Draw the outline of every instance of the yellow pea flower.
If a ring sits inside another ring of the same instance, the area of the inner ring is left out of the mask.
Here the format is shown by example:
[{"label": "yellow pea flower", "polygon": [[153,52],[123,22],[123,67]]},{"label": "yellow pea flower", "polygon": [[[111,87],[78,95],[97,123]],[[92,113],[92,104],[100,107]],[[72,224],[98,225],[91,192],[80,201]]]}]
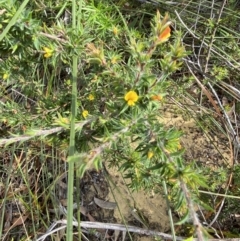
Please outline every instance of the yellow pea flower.
[{"label": "yellow pea flower", "polygon": [[10,76],[6,73],[4,74],[3,75],[3,80],[5,80]]},{"label": "yellow pea flower", "polygon": [[88,100],[93,101],[95,98],[93,94],[89,94],[88,99]]},{"label": "yellow pea flower", "polygon": [[54,50],[51,49],[47,47],[43,47],[44,55],[45,58],[50,58],[52,55]]},{"label": "yellow pea flower", "polygon": [[116,37],[119,33],[119,29],[115,26],[114,25],[112,32],[113,30],[113,33]]},{"label": "yellow pea flower", "polygon": [[151,151],[150,150],[147,154],[148,159],[151,159],[154,155],[155,154]]},{"label": "yellow pea flower", "polygon": [[85,109],[82,113],[82,115],[85,119],[89,114],[90,113],[86,110]]},{"label": "yellow pea flower", "polygon": [[139,97],[135,91],[130,91],[126,93],[124,98],[128,105],[130,106],[134,106],[137,101]]}]

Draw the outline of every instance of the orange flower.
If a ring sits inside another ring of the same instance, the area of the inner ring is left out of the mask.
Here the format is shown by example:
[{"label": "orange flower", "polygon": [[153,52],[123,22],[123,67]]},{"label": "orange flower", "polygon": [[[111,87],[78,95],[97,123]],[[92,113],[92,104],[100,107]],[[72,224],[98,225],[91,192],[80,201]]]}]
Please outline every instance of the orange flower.
[{"label": "orange flower", "polygon": [[160,101],[164,98],[160,95],[155,95],[150,98],[154,101]]},{"label": "orange flower", "polygon": [[162,34],[160,34],[158,39],[162,42],[167,40],[171,35],[170,31],[171,33],[171,29],[168,25],[161,33]]}]

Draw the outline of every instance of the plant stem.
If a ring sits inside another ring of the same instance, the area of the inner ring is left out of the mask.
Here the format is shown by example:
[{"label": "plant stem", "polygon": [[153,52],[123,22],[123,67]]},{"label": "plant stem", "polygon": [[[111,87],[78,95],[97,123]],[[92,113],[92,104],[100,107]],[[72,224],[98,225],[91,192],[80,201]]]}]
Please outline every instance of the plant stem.
[{"label": "plant stem", "polygon": [[170,224],[172,235],[172,240],[175,241],[176,241],[176,237],[175,233],[174,224],[172,216],[172,214],[168,198],[168,193],[166,183],[165,181],[162,182],[163,186],[164,192],[166,199],[168,214],[170,220]]},{"label": "plant stem", "polygon": [[[70,134],[69,155],[70,157],[74,155],[75,151],[75,120],[76,114],[77,108],[76,110],[77,96],[77,57],[75,54],[72,58],[72,93],[71,114],[71,121]],[[69,162],[68,179],[68,199],[67,206],[68,210],[67,215],[67,241],[72,241],[73,239],[73,227],[72,223],[73,219],[73,196],[74,174],[74,164],[73,162]],[[76,1],[74,0],[72,2],[72,26],[73,30],[76,30]]]}]

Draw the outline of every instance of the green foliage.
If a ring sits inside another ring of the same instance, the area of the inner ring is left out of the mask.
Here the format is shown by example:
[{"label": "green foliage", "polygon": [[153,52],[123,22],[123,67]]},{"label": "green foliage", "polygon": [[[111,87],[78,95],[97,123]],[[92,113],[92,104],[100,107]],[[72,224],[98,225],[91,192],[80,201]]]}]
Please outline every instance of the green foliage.
[{"label": "green foliage", "polygon": [[205,177],[207,177],[209,185],[209,187],[210,191],[214,191],[219,189],[223,183],[226,183],[227,179],[227,172],[226,167],[222,167],[215,170],[211,170],[211,169],[206,167],[205,169],[204,167],[204,173]]},{"label": "green foliage", "polygon": [[[71,18],[70,14],[71,3],[61,1],[57,4],[50,1],[45,3],[30,2],[23,10],[0,44],[0,73],[2,77],[0,81],[0,121],[4,127],[0,138],[14,136],[16,138],[3,141],[10,145],[15,141],[36,138],[29,145],[29,151],[41,156],[54,156],[54,151],[64,154],[69,147],[69,141],[75,142],[69,158],[64,158],[70,165],[74,163],[77,177],[82,177],[86,171],[92,168],[101,169],[104,161],[111,166],[117,166],[130,181],[129,186],[134,190],[144,189],[161,191],[162,182],[166,182],[169,190],[168,197],[178,213],[182,215],[184,222],[189,219],[187,196],[182,187],[183,183],[188,187],[193,203],[200,203],[198,192],[199,187],[207,188],[206,179],[212,186],[213,190],[226,179],[226,173],[222,170],[211,174],[209,180],[198,170],[184,159],[184,151],[180,139],[183,133],[162,123],[160,117],[161,113],[159,109],[163,106],[166,96],[176,94],[185,94],[185,86],[191,86],[195,79],[187,74],[179,80],[179,86],[176,76],[184,68],[183,61],[190,52],[186,51],[182,40],[183,32],[173,27],[172,18],[166,13],[164,17],[149,4],[139,12],[125,13],[126,1],[120,1],[114,4],[104,1],[81,1],[78,7],[76,28],[70,27]],[[215,48],[232,46],[235,50],[228,55],[232,64],[238,57],[239,48],[233,39],[233,34],[226,30],[225,23],[227,16],[219,22],[223,23],[216,33],[217,38],[223,36],[228,39],[223,46],[220,40],[213,43]],[[5,29],[16,13],[20,5],[18,1],[1,1],[0,30]],[[218,57],[211,56],[212,67],[209,74],[215,78],[212,83],[216,84],[228,78],[232,73],[227,65],[219,65]],[[202,33],[206,27],[208,31],[208,44],[210,44],[212,34],[217,24],[215,20],[201,17],[198,23],[198,31]],[[75,96],[71,91],[73,70],[77,72],[77,92]],[[192,23],[196,13],[192,13],[186,17],[186,23]],[[29,186],[31,197],[37,204],[37,198]],[[72,66],[72,58],[78,62],[77,69]],[[71,101],[75,97],[77,106],[71,108]],[[129,10],[134,9],[136,3],[129,2]],[[55,176],[60,176],[66,171],[63,167]],[[41,134],[42,129],[50,131]],[[193,2],[189,6],[198,6]],[[74,121],[75,128],[70,127]],[[25,176],[23,172],[17,175]],[[73,109],[77,111],[73,116]],[[196,33],[200,40],[200,34]],[[23,148],[19,143],[19,149]],[[42,140],[37,139],[40,135]],[[27,199],[22,202],[27,203]]]}]

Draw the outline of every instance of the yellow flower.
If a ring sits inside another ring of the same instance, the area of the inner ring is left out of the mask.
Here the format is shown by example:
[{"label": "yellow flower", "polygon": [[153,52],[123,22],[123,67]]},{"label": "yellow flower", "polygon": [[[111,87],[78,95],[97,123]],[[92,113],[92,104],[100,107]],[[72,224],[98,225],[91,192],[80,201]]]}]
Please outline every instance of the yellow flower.
[{"label": "yellow flower", "polygon": [[155,154],[151,151],[149,151],[147,155],[148,159],[151,159],[154,155]]},{"label": "yellow flower", "polygon": [[6,80],[9,76],[6,72],[3,76],[3,80]]},{"label": "yellow flower", "polygon": [[128,105],[130,106],[134,106],[137,101],[139,97],[135,91],[128,91],[130,92],[126,93],[124,98]]},{"label": "yellow flower", "polygon": [[93,101],[95,98],[93,94],[89,94],[88,99],[88,100]]},{"label": "yellow flower", "polygon": [[54,50],[50,49],[46,47],[43,47],[44,55],[45,58],[48,58],[52,56]]},{"label": "yellow flower", "polygon": [[86,110],[85,109],[82,113],[82,115],[85,119],[89,114],[90,113]]},{"label": "yellow flower", "polygon": [[114,25],[112,32],[113,30],[113,32],[116,37],[119,33],[119,29],[115,26]]}]

